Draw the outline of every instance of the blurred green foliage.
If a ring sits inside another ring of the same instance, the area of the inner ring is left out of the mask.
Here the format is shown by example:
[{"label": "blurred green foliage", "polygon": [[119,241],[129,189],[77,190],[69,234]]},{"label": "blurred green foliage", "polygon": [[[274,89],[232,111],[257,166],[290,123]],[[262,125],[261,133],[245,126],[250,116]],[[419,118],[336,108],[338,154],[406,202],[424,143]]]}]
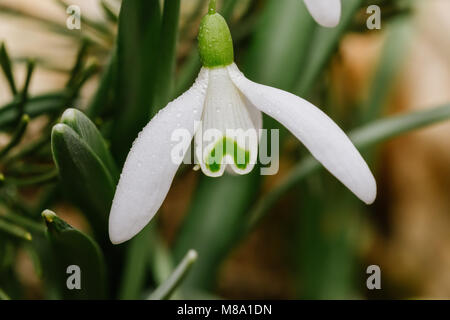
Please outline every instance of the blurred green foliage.
[{"label": "blurred green foliage", "polygon": [[[14,69],[16,62],[3,42],[0,48],[0,65],[12,97],[10,102],[0,107],[0,130],[11,137],[0,152],[0,299],[27,298],[26,290],[16,274],[15,261],[22,251],[33,261],[35,275],[42,281],[42,297],[54,299],[88,299],[92,298],[153,299],[215,297],[219,269],[229,255],[284,196],[295,193],[297,199],[290,209],[296,213],[293,231],[292,269],[300,298],[346,298],[359,296],[355,284],[356,248],[359,226],[364,218],[363,209],[353,196],[320,168],[311,156],[300,158],[279,183],[267,191],[261,191],[264,180],[256,171],[246,176],[225,176],[217,180],[200,176],[188,209],[171,248],[162,240],[156,219],[128,244],[113,247],[109,242],[107,228],[108,215],[121,167],[135,137],[156,112],[191,85],[200,67],[196,45],[191,35],[207,5],[207,1],[200,0],[180,27],[180,0],[122,0],[120,12],[115,10],[118,1],[104,0],[98,2],[106,16],[99,22],[83,16],[83,31],[72,32],[59,23],[16,10],[1,3],[0,14],[23,17],[41,25],[45,29],[71,39],[78,49],[74,64],[66,67],[67,81],[64,89],[37,95],[30,95],[28,90],[35,68],[49,68],[44,59],[28,59],[24,86],[17,85]],[[237,63],[252,80],[316,99],[317,104],[327,106],[326,94],[316,95],[317,88],[329,89],[328,67],[346,33],[365,30],[360,17],[370,1],[360,0],[343,0],[343,14],[339,28],[327,29],[317,26],[300,0],[251,0],[241,3],[235,0],[217,1],[224,16],[229,22],[235,41]],[[450,105],[415,113],[379,119],[405,52],[409,33],[410,1],[395,2],[379,0],[378,4],[389,12],[384,49],[375,70],[368,99],[358,106],[358,116],[348,122],[358,127],[349,133],[357,147],[370,152],[375,161],[374,146],[392,137],[450,118]],[[88,225],[85,233],[74,228],[48,209],[66,201],[80,209]],[[84,273],[86,287],[81,291],[68,291],[65,285],[67,265],[80,265]],[[37,137],[22,142],[28,123],[38,117],[45,117],[46,123]],[[86,104],[79,99],[80,91],[93,76],[98,78],[97,90]],[[279,128],[274,120],[265,118],[265,128]],[[328,232],[323,232],[322,227],[328,220],[335,226]],[[180,42],[188,44],[184,54],[178,50]],[[31,190],[37,199],[29,201],[26,190]],[[282,131],[282,142],[289,141],[289,133]],[[68,4],[59,0],[63,11]]]}]

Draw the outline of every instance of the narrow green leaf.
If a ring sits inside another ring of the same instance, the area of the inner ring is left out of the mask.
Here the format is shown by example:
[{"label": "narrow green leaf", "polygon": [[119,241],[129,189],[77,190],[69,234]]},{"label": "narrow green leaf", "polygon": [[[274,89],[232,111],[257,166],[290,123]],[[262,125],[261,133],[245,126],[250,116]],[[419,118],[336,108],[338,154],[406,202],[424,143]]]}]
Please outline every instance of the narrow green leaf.
[{"label": "narrow green leaf", "polygon": [[308,44],[309,50],[308,56],[303,67],[293,92],[301,96],[305,96],[311,88],[315,81],[327,64],[330,58],[335,51],[343,34],[347,31],[353,20],[354,16],[358,9],[362,6],[363,0],[347,0],[342,2],[342,13],[341,20],[338,26],[334,28],[317,27],[317,30],[314,34],[314,36]]},{"label": "narrow green leaf", "polygon": [[118,16],[116,13],[105,0],[101,0],[100,4],[107,19],[114,24],[118,22]]},{"label": "narrow green leaf", "polygon": [[107,232],[107,220],[111,204],[114,194],[116,181],[100,158],[82,138],[78,133],[66,124],[58,124],[53,127],[51,141],[54,161],[59,171],[63,187],[67,190],[70,197],[84,210],[92,224],[96,235],[100,239],[104,239]]},{"label": "narrow green leaf", "polygon": [[[53,248],[54,258],[58,264],[57,273],[60,280],[60,289],[64,298],[71,299],[101,299],[105,298],[106,281],[104,258],[97,243],[88,236],[80,231],[72,227],[49,210],[45,210],[42,215],[47,226],[48,236]],[[80,268],[81,290],[69,290],[67,283],[71,274],[66,271],[69,266],[76,266]]]},{"label": "narrow green leaf", "polygon": [[2,68],[7,81],[13,96],[17,95],[17,89],[14,78],[12,68],[12,63],[4,43],[2,42],[1,46],[0,47],[0,65]]},{"label": "narrow green leaf", "polygon": [[0,287],[0,300],[10,300],[10,298]]},{"label": "narrow green leaf", "polygon": [[[34,14],[29,9],[28,11],[16,9],[8,5],[4,4],[0,4],[0,14],[5,15],[12,17],[25,18],[29,21],[34,22],[42,26],[47,30],[58,34],[66,37],[70,37],[74,40],[79,40],[80,35],[78,32],[74,32],[66,27],[65,23],[59,23],[55,21],[50,20]],[[90,41],[98,47],[103,50],[108,49],[108,44],[106,44],[95,36],[84,34]]]},{"label": "narrow green leaf", "polygon": [[[32,118],[48,113],[57,112],[66,107],[65,104],[68,100],[69,92],[64,90],[65,91],[44,94],[37,96],[28,98],[24,108],[24,113],[28,114]],[[5,128],[14,124],[19,114],[19,109],[20,99],[17,99],[9,103],[0,107],[0,130],[4,130]]]},{"label": "narrow green leaf", "polygon": [[77,54],[74,65],[71,70],[69,78],[66,84],[66,87],[70,88],[74,85],[77,78],[78,77],[79,77],[86,59],[89,43],[86,39],[83,39]]},{"label": "narrow green leaf", "polygon": [[118,68],[117,85],[118,98],[112,139],[113,154],[120,164],[124,161],[132,144],[138,133],[146,124],[150,118],[151,107],[154,102],[154,93],[156,88],[157,60],[159,53],[159,39],[161,23],[161,17],[159,0],[138,1],[130,0],[123,0],[119,17],[119,25],[117,43],[117,64]]},{"label": "narrow green leaf", "polygon": [[[389,118],[378,120],[350,132],[349,136],[358,149],[365,149],[394,137],[437,123],[450,119],[450,103],[443,106],[423,111],[402,115],[394,116]],[[276,202],[280,197],[310,174],[320,168],[320,164],[312,157],[308,156],[296,165],[284,179],[280,184],[267,193],[256,204],[250,212],[246,224],[247,231],[252,230],[257,223],[263,218],[265,214]]]},{"label": "narrow green leaf", "polygon": [[170,276],[166,281],[162,284],[149,296],[148,300],[166,300],[170,298],[173,293],[183,280],[197,259],[197,252],[194,250],[189,250],[183,259]]},{"label": "narrow green leaf", "polygon": [[[357,297],[355,282],[357,275],[357,250],[360,243],[361,222],[358,209],[360,205],[353,196],[341,187],[338,182],[324,172],[316,172],[303,181],[298,187],[304,201],[300,201],[298,214],[295,218],[298,228],[293,237],[293,252],[298,268],[295,274],[299,281],[299,296],[303,299],[351,299]],[[327,201],[323,201],[324,197],[324,187],[327,191]]]},{"label": "narrow green leaf", "polygon": [[13,212],[7,207],[2,203],[0,203],[0,217],[4,218],[4,219],[21,227],[32,231],[38,233],[42,233],[46,230],[45,229],[42,225],[42,224],[36,222],[25,216],[17,214],[18,213]]},{"label": "narrow green leaf", "polygon": [[372,121],[381,115],[383,106],[384,106],[393,84],[396,78],[396,75],[403,64],[405,52],[410,41],[412,34],[410,23],[410,19],[404,17],[400,17],[390,23],[387,38],[383,47],[379,63],[374,75],[373,78],[369,96],[366,105],[363,105],[363,120],[366,122]]},{"label": "narrow green leaf", "polygon": [[99,116],[103,114],[109,105],[113,104],[113,100],[116,94],[113,89],[115,88],[117,79],[117,50],[113,49],[106,65],[104,68],[98,87],[89,104],[87,108],[86,113],[92,120]]},{"label": "narrow green leaf", "polygon": [[23,240],[30,241],[32,240],[32,236],[29,232],[22,228],[18,226],[8,222],[1,218],[0,219],[0,233],[18,238]]},{"label": "narrow green leaf", "polygon": [[86,67],[82,70],[79,76],[77,77],[72,86],[69,90],[70,94],[67,102],[65,103],[69,104],[78,96],[79,92],[85,83],[92,77],[99,72],[100,68],[98,63],[96,59],[92,58],[91,60],[86,63]]},{"label": "narrow green leaf", "polygon": [[[81,14],[81,23],[100,36],[107,40],[110,40],[113,35],[112,31],[108,25],[101,21],[97,21],[90,18],[85,14]],[[70,3],[69,3],[64,0],[55,0],[65,11],[70,5]]]},{"label": "narrow green leaf", "polygon": [[11,138],[7,145],[1,150],[0,151],[0,158],[4,157],[7,153],[17,145],[19,144],[26,130],[30,120],[29,116],[26,114],[21,117],[20,121]]},{"label": "narrow green leaf", "polygon": [[173,83],[176,58],[176,45],[177,41],[180,6],[180,0],[165,0],[160,35],[157,78],[155,101],[154,106],[152,109],[152,115],[154,115],[161,109],[171,100],[173,93],[174,81]]},{"label": "narrow green leaf", "polygon": [[109,171],[114,180],[118,181],[119,173],[113,158],[101,134],[93,122],[85,115],[80,111],[76,109],[67,109],[63,114],[61,118],[61,123],[65,124],[72,128],[100,159]]},{"label": "narrow green leaf", "polygon": [[19,187],[34,185],[46,184],[48,183],[57,182],[58,172],[59,171],[55,169],[51,169],[46,172],[30,177],[20,177],[22,178],[9,177],[5,178],[5,183]]},{"label": "narrow green leaf", "polygon": [[242,232],[243,218],[250,206],[258,190],[259,173],[255,169],[251,174],[244,176],[224,176],[219,179],[205,177],[201,177],[190,208],[176,241],[174,249],[174,260],[180,260],[188,250],[192,248],[200,255],[195,267],[183,283],[183,288],[211,290],[215,283],[218,267]]},{"label": "narrow green leaf", "polygon": [[129,243],[127,252],[125,256],[125,264],[121,284],[119,290],[119,299],[129,300],[132,299],[139,299],[145,284],[146,271],[148,263],[147,263],[150,255],[152,246],[151,239],[151,235],[153,231],[150,226],[147,226],[135,237]]},{"label": "narrow green leaf", "polygon": [[35,67],[35,61],[33,60],[28,60],[27,63],[27,67],[26,76],[23,88],[20,97],[19,105],[18,106],[19,110],[19,114],[18,119],[19,119],[23,116],[24,112],[25,104],[27,103],[28,99],[29,92],[29,87],[31,80],[32,75]]},{"label": "narrow green leaf", "polygon": [[225,0],[222,7],[221,13],[223,17],[227,20],[231,19],[235,8],[238,2],[238,0]]}]

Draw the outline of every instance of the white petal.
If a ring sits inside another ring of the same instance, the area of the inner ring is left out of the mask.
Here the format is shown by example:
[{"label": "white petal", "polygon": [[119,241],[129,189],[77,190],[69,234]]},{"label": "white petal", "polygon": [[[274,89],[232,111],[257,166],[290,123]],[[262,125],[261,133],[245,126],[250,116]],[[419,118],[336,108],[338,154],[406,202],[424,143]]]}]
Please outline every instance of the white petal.
[{"label": "white petal", "polygon": [[[260,110],[249,111],[247,106],[245,97],[242,96],[231,80],[226,68],[218,68],[210,70],[209,81],[203,116],[202,130],[198,130],[195,137],[196,147],[196,156],[199,163],[204,174],[213,177],[221,177],[228,166],[237,174],[247,174],[252,170],[257,159],[258,141],[258,132],[255,127],[261,124],[262,118]],[[239,152],[236,152],[235,146],[238,147]]]},{"label": "white petal", "polygon": [[[187,135],[190,143],[194,134],[194,122],[200,120],[202,114],[208,80],[208,69],[202,69],[193,87],[177,99],[170,103],[155,116],[141,132],[133,144],[125,163],[113,202],[109,219],[109,233],[111,241],[116,244],[129,240],[145,227],[159,209],[166,196],[181,161],[173,161],[172,152],[174,143],[172,135],[176,129],[182,129]],[[186,152],[183,147],[181,152]]]},{"label": "white petal", "polygon": [[310,151],[315,158],[348,188],[363,201],[369,204],[375,200],[376,194],[376,182],[365,161],[346,135],[327,115],[310,103],[294,95],[284,91],[255,83],[245,78],[234,64],[228,68],[232,79],[236,85],[255,107],[277,120],[295,135]]},{"label": "white petal", "polygon": [[325,27],[330,27],[328,28],[336,27],[339,23],[341,15],[341,0],[304,0],[305,4],[313,18],[321,25]]}]

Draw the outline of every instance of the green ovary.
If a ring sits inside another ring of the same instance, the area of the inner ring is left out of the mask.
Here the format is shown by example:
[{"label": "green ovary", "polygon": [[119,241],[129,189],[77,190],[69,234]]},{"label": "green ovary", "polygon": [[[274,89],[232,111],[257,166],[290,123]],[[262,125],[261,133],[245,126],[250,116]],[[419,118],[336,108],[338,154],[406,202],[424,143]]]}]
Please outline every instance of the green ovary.
[{"label": "green ovary", "polygon": [[250,161],[250,152],[238,146],[237,142],[233,139],[227,137],[223,137],[222,139],[218,141],[206,158],[206,166],[210,171],[214,173],[219,171],[221,167],[222,159],[227,155],[232,156],[235,164],[238,169],[242,170],[246,169]]}]

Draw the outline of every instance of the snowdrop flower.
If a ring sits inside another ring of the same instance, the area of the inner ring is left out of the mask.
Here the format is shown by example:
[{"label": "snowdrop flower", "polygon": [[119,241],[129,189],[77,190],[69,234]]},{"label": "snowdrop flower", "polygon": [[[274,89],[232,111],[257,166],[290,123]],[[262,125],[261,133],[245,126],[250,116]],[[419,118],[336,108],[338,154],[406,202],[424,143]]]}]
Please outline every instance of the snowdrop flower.
[{"label": "snowdrop flower", "polygon": [[[129,240],[139,232],[153,217],[164,201],[181,161],[173,161],[173,132],[181,128],[187,132],[190,140],[194,139],[200,146],[194,151],[203,173],[214,178],[223,175],[225,169],[236,174],[246,174],[252,170],[256,158],[258,138],[255,144],[246,145],[241,136],[228,136],[227,129],[255,132],[262,127],[262,113],[269,115],[282,124],[309,149],[313,156],[327,169],[365,203],[369,204],[373,202],[376,196],[376,182],[364,160],[345,134],[326,114],[310,103],[290,93],[250,81],[239,70],[234,61],[233,45],[230,32],[223,17],[211,10],[202,21],[199,34],[199,50],[203,66],[197,79],[192,87],[181,96],[169,104],[156,115],[141,132],[132,147],[125,163],[112,205],[109,221],[109,232],[111,241],[116,244]],[[204,144],[205,139],[199,132],[213,129],[219,133],[212,137],[212,143]],[[235,154],[227,154],[231,150],[242,150],[244,155],[238,162]],[[190,144],[189,140],[181,153],[185,154]],[[202,121],[200,126],[194,126],[197,121]],[[212,157],[217,159],[211,162],[207,160]]]},{"label": "snowdrop flower", "polygon": [[304,0],[306,6],[310,13],[316,21],[316,22],[325,27],[330,27],[328,28],[336,27],[339,23],[341,15],[341,0]]}]

